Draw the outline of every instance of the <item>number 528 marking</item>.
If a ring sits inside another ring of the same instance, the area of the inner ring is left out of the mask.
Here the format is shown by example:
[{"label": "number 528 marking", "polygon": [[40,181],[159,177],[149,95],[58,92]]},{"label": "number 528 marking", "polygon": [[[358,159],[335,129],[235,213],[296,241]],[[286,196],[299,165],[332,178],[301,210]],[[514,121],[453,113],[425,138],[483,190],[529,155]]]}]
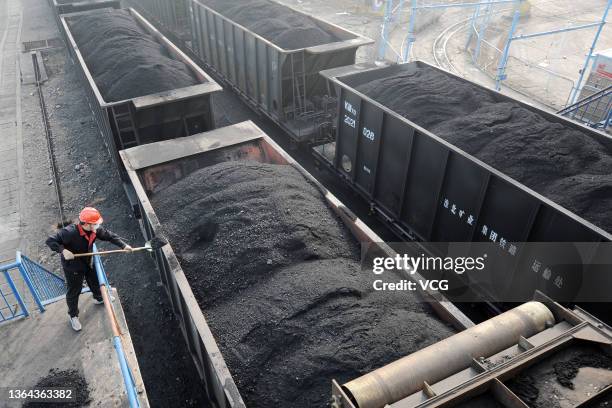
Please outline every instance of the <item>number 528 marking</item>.
[{"label": "number 528 marking", "polygon": [[372,141],[376,140],[375,139],[375,133],[367,128],[365,127],[364,127],[362,132],[363,136]]}]

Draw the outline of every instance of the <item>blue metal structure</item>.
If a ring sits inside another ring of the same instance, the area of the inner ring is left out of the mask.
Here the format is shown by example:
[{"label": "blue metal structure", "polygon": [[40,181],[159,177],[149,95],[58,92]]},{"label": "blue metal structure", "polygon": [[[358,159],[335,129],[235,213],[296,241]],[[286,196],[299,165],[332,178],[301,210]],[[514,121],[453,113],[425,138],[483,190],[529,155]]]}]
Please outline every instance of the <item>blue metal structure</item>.
[{"label": "blue metal structure", "polygon": [[[138,394],[137,387],[131,370],[127,361],[127,358],[123,349],[120,334],[121,333],[113,331],[113,343],[119,363],[124,382],[130,408],[139,408],[140,404],[137,396]],[[112,299],[111,288],[110,284],[108,283],[107,276],[99,255],[94,255],[94,264],[101,290],[105,290],[107,295],[106,299]],[[109,307],[112,312],[111,319],[115,319],[115,322],[111,321],[111,327],[117,327],[113,303],[109,301]],[[97,248],[94,243],[93,251],[97,253]]]},{"label": "blue metal structure", "polygon": [[598,25],[598,28],[595,35],[584,64],[582,69],[581,69],[579,78],[571,92],[570,97],[570,104],[576,102],[583,80],[594,51],[599,38],[607,19],[608,14],[611,6],[612,6],[612,0],[608,0],[607,5],[601,20]]},{"label": "blue metal structure", "polygon": [[[44,306],[60,299],[65,295],[66,289],[65,282],[63,278],[51,272],[17,251],[15,261],[11,263],[0,266],[0,271],[3,276],[5,281],[0,287],[0,296],[2,301],[0,304],[0,322],[13,319],[19,317],[25,317],[29,315],[27,304],[27,295],[31,295],[33,301],[40,311],[44,313]],[[15,280],[14,272],[17,272],[27,287],[29,292],[23,293],[19,292]],[[10,291],[3,290],[1,286],[8,286]]]},{"label": "blue metal structure", "polygon": [[[410,57],[413,44],[416,40],[415,30],[416,22],[416,15],[418,10],[429,9],[463,8],[478,7],[481,5],[491,5],[511,3],[516,2],[516,0],[492,0],[475,2],[440,4],[423,4],[419,5],[418,0],[410,0],[410,17],[407,37],[404,42],[406,44],[402,48],[402,62],[410,62]],[[382,29],[378,55],[380,60],[384,59],[388,42],[387,40],[389,27],[388,26],[393,19],[393,0],[386,0],[386,6]],[[401,0],[398,8],[401,12],[404,0]]]},{"label": "blue metal structure", "polygon": [[[0,267],[0,270],[5,280],[6,281],[0,284],[0,322],[4,322],[10,320],[20,317],[29,315],[27,308],[21,294],[19,293],[10,273],[10,270],[16,268],[16,262]],[[8,286],[8,290],[4,287],[7,286]]]},{"label": "blue metal structure", "polygon": [[392,18],[393,0],[386,0],[385,6],[385,10],[382,28],[381,34],[381,38],[379,43],[378,58],[379,62],[385,60],[386,48],[388,41],[389,25]]},{"label": "blue metal structure", "polygon": [[[612,86],[609,86],[557,112],[559,114],[570,118],[594,128],[606,130],[609,126],[612,118]],[[597,114],[599,112],[605,112],[605,118],[602,120],[597,120],[593,118],[599,118],[602,116]]]},{"label": "blue metal structure", "polygon": [[520,3],[524,0],[515,0],[516,4],[512,25],[498,66],[495,89],[500,91],[502,81],[507,78],[505,72],[507,65],[510,46],[513,41],[523,40],[543,36],[597,27],[597,30],[586,58],[583,68],[580,72],[580,76],[574,85],[569,100],[570,105],[575,102],[585,74],[604,25],[606,24],[607,15],[612,4],[612,0],[608,0],[606,8],[600,21],[581,25],[554,30],[520,35],[514,36],[520,17]]},{"label": "blue metal structure", "polygon": [[472,59],[475,65],[478,63],[478,59],[480,54],[481,44],[490,20],[493,13],[493,7],[491,4],[491,0],[489,2],[482,5],[477,6],[471,20],[471,29],[468,36],[465,47],[466,51],[468,49],[474,34],[476,34],[476,43]]}]

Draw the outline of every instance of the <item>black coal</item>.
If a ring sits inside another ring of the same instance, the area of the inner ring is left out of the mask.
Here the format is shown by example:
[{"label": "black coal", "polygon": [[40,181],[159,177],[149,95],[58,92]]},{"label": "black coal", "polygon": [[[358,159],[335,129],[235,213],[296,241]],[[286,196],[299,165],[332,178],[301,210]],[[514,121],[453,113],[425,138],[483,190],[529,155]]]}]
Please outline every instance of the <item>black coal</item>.
[{"label": "black coal", "polygon": [[228,162],[201,169],[153,196],[152,203],[162,223],[243,397],[249,407],[290,406],[296,408],[326,406],[330,393],[331,380],[348,381],[452,334],[452,330],[433,316],[430,308],[408,293],[375,292],[372,288],[373,275],[360,269],[358,245],[341,222],[324,203],[321,193],[293,167],[249,162]]},{"label": "black coal", "polygon": [[330,43],[340,40],[337,36],[325,28],[315,19],[292,10],[286,6],[266,0],[255,0],[247,2],[240,0],[205,0],[203,3],[224,16],[270,41],[281,48],[290,50]]},{"label": "black coal", "polygon": [[612,206],[612,143],[594,138],[586,132],[547,119],[537,113],[463,81],[429,67],[417,67],[415,71],[404,71],[357,86],[356,89],[458,147],[607,231],[612,232],[612,218],[609,213]]},{"label": "black coal", "polygon": [[68,18],[70,29],[90,71],[105,101],[110,102],[123,100],[195,85],[199,83],[190,70],[184,63],[173,58],[164,47],[145,31],[128,11],[107,8]]}]

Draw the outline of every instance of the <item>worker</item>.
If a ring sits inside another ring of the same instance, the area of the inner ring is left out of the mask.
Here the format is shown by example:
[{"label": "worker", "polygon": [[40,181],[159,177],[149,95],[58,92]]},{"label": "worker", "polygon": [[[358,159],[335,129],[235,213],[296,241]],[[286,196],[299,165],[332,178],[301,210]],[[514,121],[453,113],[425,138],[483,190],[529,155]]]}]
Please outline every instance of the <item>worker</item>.
[{"label": "worker", "polygon": [[78,332],[83,328],[78,318],[79,313],[78,304],[79,296],[82,289],[83,279],[85,279],[92,293],[95,304],[104,304],[96,272],[93,266],[93,258],[89,256],[75,258],[74,254],[92,252],[94,241],[98,239],[111,242],[115,245],[131,252],[133,248],[126,243],[117,235],[109,230],[102,227],[103,218],[97,209],[90,207],[84,207],[80,213],[78,223],[71,224],[59,230],[46,240],[46,244],[54,251],[61,254],[61,261],[66,280],[67,288],[66,299],[71,328]]}]

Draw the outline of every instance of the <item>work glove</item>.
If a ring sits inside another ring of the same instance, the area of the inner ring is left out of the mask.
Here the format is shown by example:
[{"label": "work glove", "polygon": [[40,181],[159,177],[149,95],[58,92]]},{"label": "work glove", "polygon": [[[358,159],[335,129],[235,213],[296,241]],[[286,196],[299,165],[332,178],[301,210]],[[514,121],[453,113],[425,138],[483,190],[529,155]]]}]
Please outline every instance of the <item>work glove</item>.
[{"label": "work glove", "polygon": [[123,249],[129,252],[132,252],[133,248],[129,245],[126,245]]},{"label": "work glove", "polygon": [[73,260],[74,258],[74,254],[70,251],[66,249],[63,249],[62,254],[64,258],[64,259],[69,260]]}]

